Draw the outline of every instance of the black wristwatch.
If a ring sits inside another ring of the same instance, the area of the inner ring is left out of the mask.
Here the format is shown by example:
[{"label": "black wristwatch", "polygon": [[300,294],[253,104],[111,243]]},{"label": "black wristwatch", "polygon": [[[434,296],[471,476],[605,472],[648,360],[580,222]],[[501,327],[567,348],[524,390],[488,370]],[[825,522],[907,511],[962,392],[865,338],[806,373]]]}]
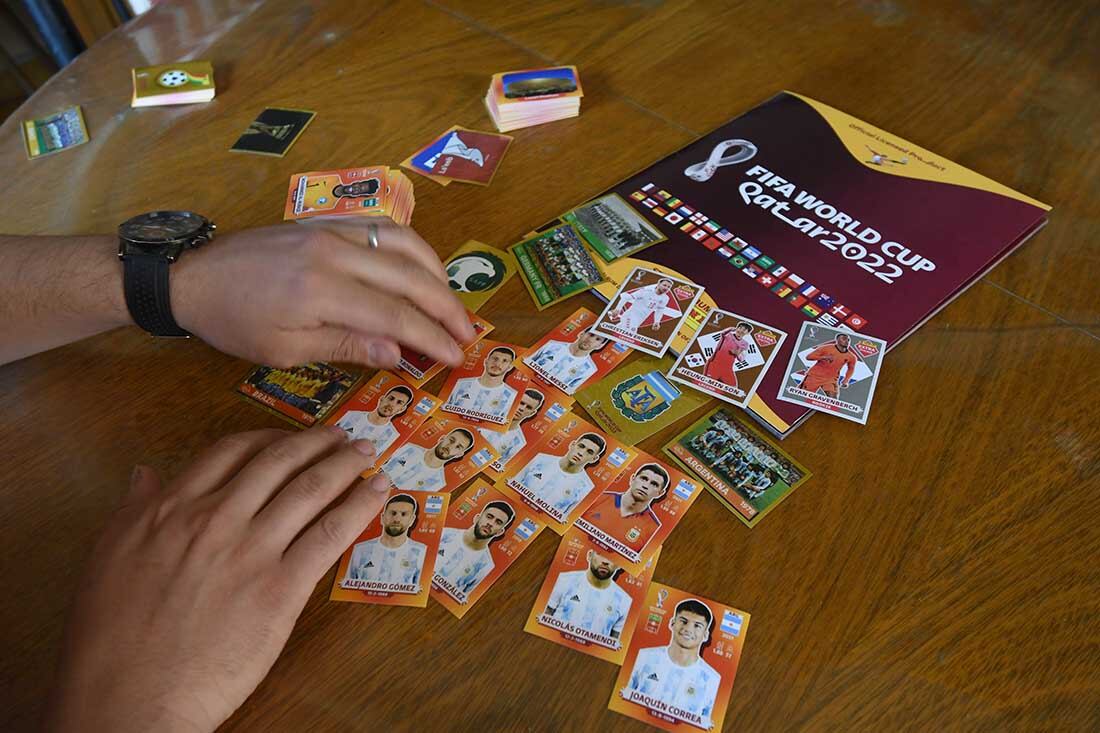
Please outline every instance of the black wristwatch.
[{"label": "black wristwatch", "polygon": [[118,255],[123,264],[124,274],[123,278],[125,298],[129,312],[137,325],[154,336],[187,338],[191,335],[177,324],[172,314],[169,293],[169,266],[178,259],[183,252],[201,246],[213,238],[216,227],[211,221],[196,213],[184,211],[156,211],[135,216],[118,227],[119,245]]}]

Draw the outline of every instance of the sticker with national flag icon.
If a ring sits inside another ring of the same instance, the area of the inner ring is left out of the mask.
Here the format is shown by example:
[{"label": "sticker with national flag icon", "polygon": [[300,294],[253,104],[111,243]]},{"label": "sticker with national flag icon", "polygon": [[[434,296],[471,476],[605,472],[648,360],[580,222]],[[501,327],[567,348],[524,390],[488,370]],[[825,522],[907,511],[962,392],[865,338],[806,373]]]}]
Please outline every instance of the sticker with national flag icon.
[{"label": "sticker with national flag icon", "polygon": [[668,373],[670,378],[725,401],[742,407],[748,404],[787,335],[781,330],[732,312],[714,309]]},{"label": "sticker with national flag icon", "polygon": [[642,191],[646,192],[650,192],[655,187],[653,183],[648,183],[641,187]]},{"label": "sticker with national flag icon", "polygon": [[742,268],[742,273],[750,277],[755,278],[760,275],[763,271],[755,265],[750,263],[746,267]]},{"label": "sticker with national flag icon", "polygon": [[703,292],[703,288],[690,281],[664,274],[656,270],[639,267],[631,271],[593,326],[593,331],[654,356],[662,356],[679,330],[681,325]]},{"label": "sticker with national flag icon", "polygon": [[722,245],[721,241],[714,237],[710,237],[707,239],[702,241],[703,246],[712,251],[717,249]]},{"label": "sticker with national flag icon", "polygon": [[717,250],[717,253],[724,257],[731,257],[736,253],[731,249],[727,247],[723,246]]},{"label": "sticker with national flag icon", "polygon": [[766,272],[757,277],[757,282],[765,287],[771,287],[775,282],[775,278],[769,273]]},{"label": "sticker with national flag icon", "polygon": [[770,270],[775,264],[775,260],[767,255],[761,255],[755,259],[755,264],[765,270]]},{"label": "sticker with national flag icon", "polygon": [[727,242],[734,238],[734,235],[725,229],[721,229],[721,230],[717,232],[715,236],[722,241]]},{"label": "sticker with national flag icon", "polygon": [[857,314],[851,314],[845,321],[846,325],[854,330],[862,330],[866,325],[866,320]]},{"label": "sticker with national flag icon", "polygon": [[591,537],[601,550],[613,553],[617,564],[631,574],[641,573],[664,541],[702,492],[702,487],[698,480],[642,451],[635,458],[606,490],[578,519],[575,526]]},{"label": "sticker with national flag icon", "polygon": [[437,552],[449,497],[446,493],[417,493],[392,489],[381,511],[368,525],[339,561],[329,600],[372,604],[426,607],[430,581],[436,566]]},{"label": "sticker with national flag icon", "polygon": [[804,322],[786,370],[778,397],[782,400],[832,414],[862,424],[866,424],[886,345],[885,341],[862,334],[856,335],[841,327],[832,327],[817,323]]},{"label": "sticker with national flag icon", "polygon": [[631,194],[631,198],[637,201],[641,201],[646,198],[646,194],[641,191],[636,191]]},{"label": "sticker with national flag icon", "polygon": [[665,217],[668,213],[666,210],[658,206],[652,209],[653,213],[659,217]]},{"label": "sticker with national flag icon", "polygon": [[697,229],[691,233],[691,237],[697,241],[702,241],[708,237],[708,233],[702,229]]},{"label": "sticker with national flag icon", "polygon": [[563,537],[524,627],[526,632],[582,653],[617,664],[621,664],[637,624],[642,622],[641,616],[643,603],[657,559],[656,553],[639,574],[632,574],[623,569],[615,555],[597,545],[591,538],[573,527]]},{"label": "sticker with national flag icon", "polygon": [[508,568],[532,543],[546,525],[536,512],[482,479],[477,479],[450,509],[441,533],[430,590],[430,596],[457,617],[462,618]]},{"label": "sticker with national flag icon", "polygon": [[[749,615],[726,605],[657,583],[651,583],[645,603],[644,617],[659,616],[659,622],[639,621],[616,681],[608,709],[668,731],[692,729],[721,732],[742,651]],[[725,620],[730,613],[741,619],[735,634],[730,631],[731,623]]]},{"label": "sticker with national flag icon", "polygon": [[664,217],[667,222],[671,224],[677,224],[683,221],[684,217],[676,212],[674,211],[669,213]]},{"label": "sticker with national flag icon", "polygon": [[686,232],[690,232],[697,227],[695,224],[689,221],[683,224],[679,227],[682,231]]}]

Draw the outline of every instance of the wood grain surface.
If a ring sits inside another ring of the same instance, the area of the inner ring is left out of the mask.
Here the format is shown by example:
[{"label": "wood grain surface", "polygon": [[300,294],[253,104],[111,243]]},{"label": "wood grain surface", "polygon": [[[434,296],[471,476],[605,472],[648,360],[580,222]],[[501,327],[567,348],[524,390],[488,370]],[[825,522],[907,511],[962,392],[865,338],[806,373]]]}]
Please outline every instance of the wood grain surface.
[{"label": "wood grain surface", "polygon": [[[9,234],[111,232],[126,217],[159,207],[193,209],[228,231],[278,221],[292,172],[398,161],[453,124],[491,130],[481,100],[492,72],[557,63],[578,64],[586,93],[579,118],[520,131],[491,187],[439,186],[416,176],[416,229],[444,256],[470,237],[501,246],[785,87],[809,95],[896,133],[1055,206],[1049,227],[889,355],[868,427],[816,416],[782,444],[815,475],[752,531],[704,495],[667,542],[655,578],[750,611],[753,616],[725,730],[1100,730],[1100,301],[1095,285],[1100,249],[1100,16],[1090,2],[770,2],[447,0],[424,2],[198,0],[164,4],[107,36],[49,83],[0,128],[2,227]],[[0,599],[0,730],[34,730],[52,670],[70,594],[89,550],[139,459],[171,474],[223,433],[285,424],[239,401],[231,391],[250,366],[199,343],[157,342],[127,328],[0,368],[0,453],[8,463],[0,484],[0,566],[7,590]],[[329,603],[331,575],[320,583],[274,671],[223,730],[334,731],[643,731],[647,726],[606,711],[617,668],[523,633],[522,628],[557,543],[541,536],[461,623],[434,602],[423,610]],[[130,109],[130,67],[190,58],[213,60],[219,94],[209,105]],[[261,108],[280,105],[316,110],[317,118],[285,159],[230,154],[226,150]],[[528,344],[592,295],[583,295],[539,314],[515,278],[483,310],[501,340]],[[80,148],[33,162],[24,159],[18,120],[81,103],[92,139]],[[655,452],[684,422],[641,444]]]}]

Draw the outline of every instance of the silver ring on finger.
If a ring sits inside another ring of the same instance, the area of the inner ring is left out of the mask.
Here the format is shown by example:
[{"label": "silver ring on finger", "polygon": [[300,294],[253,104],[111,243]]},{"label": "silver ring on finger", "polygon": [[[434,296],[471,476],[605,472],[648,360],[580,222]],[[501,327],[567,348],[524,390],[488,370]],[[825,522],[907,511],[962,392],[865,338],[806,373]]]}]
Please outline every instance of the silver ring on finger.
[{"label": "silver ring on finger", "polygon": [[367,236],[368,244],[371,249],[376,249],[379,247],[378,232],[379,229],[377,223],[370,223],[367,227]]}]

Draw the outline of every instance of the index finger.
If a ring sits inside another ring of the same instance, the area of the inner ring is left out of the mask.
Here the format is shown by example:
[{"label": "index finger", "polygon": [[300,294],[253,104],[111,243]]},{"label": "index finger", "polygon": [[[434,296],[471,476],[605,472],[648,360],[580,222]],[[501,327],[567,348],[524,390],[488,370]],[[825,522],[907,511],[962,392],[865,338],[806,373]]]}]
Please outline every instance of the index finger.
[{"label": "index finger", "polygon": [[300,221],[300,223],[324,226],[338,236],[358,246],[368,246],[367,227],[372,224],[378,227],[378,241],[380,249],[406,254],[414,259],[433,275],[446,283],[448,279],[442,263],[432,247],[410,227],[395,224],[387,217],[377,217],[346,216],[342,217],[315,217]]}]

